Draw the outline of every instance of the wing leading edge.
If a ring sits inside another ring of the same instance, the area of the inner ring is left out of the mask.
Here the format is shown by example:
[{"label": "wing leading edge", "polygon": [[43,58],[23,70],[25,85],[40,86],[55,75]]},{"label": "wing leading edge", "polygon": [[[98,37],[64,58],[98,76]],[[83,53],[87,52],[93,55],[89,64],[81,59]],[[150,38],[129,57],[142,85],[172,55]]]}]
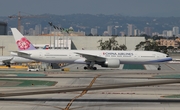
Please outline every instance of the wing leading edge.
[{"label": "wing leading edge", "polygon": [[101,62],[106,60],[106,58],[104,57],[98,56],[100,55],[86,53],[75,52],[75,53],[80,55],[85,58],[86,58],[86,61],[96,61]]}]

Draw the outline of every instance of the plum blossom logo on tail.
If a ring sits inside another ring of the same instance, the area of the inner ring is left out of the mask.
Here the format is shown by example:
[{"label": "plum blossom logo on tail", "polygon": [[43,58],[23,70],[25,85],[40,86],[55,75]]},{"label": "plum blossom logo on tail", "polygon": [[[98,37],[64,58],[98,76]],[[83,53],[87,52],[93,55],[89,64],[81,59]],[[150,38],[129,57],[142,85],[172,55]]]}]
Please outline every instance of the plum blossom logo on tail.
[{"label": "plum blossom logo on tail", "polygon": [[22,38],[15,43],[17,44],[19,49],[22,50],[27,50],[30,46],[31,43],[24,37]]}]

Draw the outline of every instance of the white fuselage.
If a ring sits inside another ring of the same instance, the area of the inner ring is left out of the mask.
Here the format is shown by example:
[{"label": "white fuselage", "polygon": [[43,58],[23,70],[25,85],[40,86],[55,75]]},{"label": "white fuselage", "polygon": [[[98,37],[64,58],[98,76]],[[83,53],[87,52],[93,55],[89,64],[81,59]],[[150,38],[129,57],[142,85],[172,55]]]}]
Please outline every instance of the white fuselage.
[{"label": "white fuselage", "polygon": [[105,58],[106,59],[119,59],[121,64],[134,63],[140,63],[144,64],[160,62],[171,61],[172,59],[172,58],[163,53],[151,51],[119,51],[101,50],[29,50],[25,51],[20,51],[31,55],[27,56],[22,56],[20,57],[28,58],[34,60],[45,62],[54,63],[82,63],[86,64],[86,58],[79,54],[76,53],[84,53],[84,54],[96,56]]}]

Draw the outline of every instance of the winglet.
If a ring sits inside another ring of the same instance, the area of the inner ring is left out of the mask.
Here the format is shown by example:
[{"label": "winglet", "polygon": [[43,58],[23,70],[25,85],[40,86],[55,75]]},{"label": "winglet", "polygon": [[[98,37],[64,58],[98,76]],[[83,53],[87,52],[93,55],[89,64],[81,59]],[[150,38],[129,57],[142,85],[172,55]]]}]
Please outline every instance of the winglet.
[{"label": "winglet", "polygon": [[26,50],[35,50],[36,49],[31,42],[27,39],[15,28],[11,28],[12,33],[14,37],[16,43],[18,47],[19,51]]}]

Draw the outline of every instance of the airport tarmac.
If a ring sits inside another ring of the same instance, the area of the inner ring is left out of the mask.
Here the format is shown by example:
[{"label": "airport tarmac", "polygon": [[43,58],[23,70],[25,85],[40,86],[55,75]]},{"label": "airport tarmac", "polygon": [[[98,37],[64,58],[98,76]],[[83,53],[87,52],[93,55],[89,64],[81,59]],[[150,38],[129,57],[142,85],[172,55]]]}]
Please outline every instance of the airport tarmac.
[{"label": "airport tarmac", "polygon": [[[63,92],[50,94],[28,95],[24,96],[20,96],[0,97],[0,110],[38,110],[95,110],[152,110],[179,110],[180,96],[180,83],[175,83],[173,84],[169,84],[149,86],[121,88],[111,89],[95,90],[91,91],[86,90],[71,92]],[[77,88],[81,87],[92,88],[101,85],[107,86],[108,85],[121,85],[129,83],[134,84],[139,82],[146,83],[144,82],[150,82],[179,79],[180,77],[180,64],[161,64],[162,70],[158,71],[157,69],[157,65],[144,65],[146,70],[137,69],[131,70],[122,70],[124,65],[121,65],[119,69],[105,69],[98,66],[97,65],[98,71],[90,70],[83,70],[84,65],[71,64],[64,68],[70,68],[70,71],[52,70],[36,72],[16,71],[0,70],[0,81],[1,85],[5,85],[10,83],[8,81],[1,83],[2,79],[13,79],[14,85],[7,87],[1,87],[0,92],[1,94],[4,93],[20,91],[22,92],[28,89],[38,89],[42,90],[46,89],[63,88],[61,89],[73,88]],[[35,84],[27,86],[16,86],[23,82],[20,80],[35,80],[42,81],[57,82],[56,84],[49,86]],[[35,74],[33,76],[27,74]],[[35,75],[39,73],[41,75]]]}]

